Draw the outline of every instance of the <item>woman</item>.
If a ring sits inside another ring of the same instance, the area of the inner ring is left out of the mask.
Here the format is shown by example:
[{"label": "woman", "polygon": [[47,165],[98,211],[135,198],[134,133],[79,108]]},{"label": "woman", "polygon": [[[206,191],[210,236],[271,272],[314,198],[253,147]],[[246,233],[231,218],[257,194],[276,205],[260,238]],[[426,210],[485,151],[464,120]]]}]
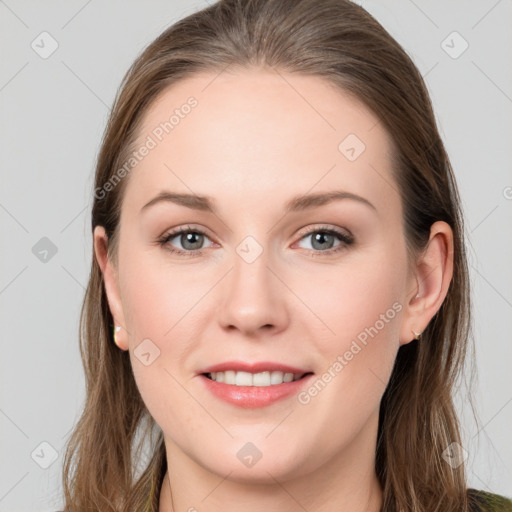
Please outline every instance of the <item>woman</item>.
[{"label": "woman", "polygon": [[74,512],[90,510],[115,511],[239,510],[378,511],[437,511],[512,510],[508,498],[467,488],[462,444],[451,392],[462,369],[470,332],[469,281],[465,254],[463,223],[457,188],[422,77],[403,49],[364,9],[346,0],[224,0],[183,19],[165,31],[137,59],[125,77],[109,119],[97,165],[92,222],[94,248],[91,274],[82,314],[82,352],[87,381],[86,407],[69,443],[64,466],[65,509]]}]

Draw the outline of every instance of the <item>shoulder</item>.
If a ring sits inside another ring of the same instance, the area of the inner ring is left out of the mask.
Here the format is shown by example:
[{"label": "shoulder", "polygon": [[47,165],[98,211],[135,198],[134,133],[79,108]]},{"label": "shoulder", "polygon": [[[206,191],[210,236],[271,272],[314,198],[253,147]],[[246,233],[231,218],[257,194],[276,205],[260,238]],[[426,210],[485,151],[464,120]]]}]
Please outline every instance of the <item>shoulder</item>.
[{"label": "shoulder", "polygon": [[470,488],[467,489],[467,493],[470,505],[470,510],[473,512],[512,512],[512,501],[510,498],[500,495],[480,490]]}]

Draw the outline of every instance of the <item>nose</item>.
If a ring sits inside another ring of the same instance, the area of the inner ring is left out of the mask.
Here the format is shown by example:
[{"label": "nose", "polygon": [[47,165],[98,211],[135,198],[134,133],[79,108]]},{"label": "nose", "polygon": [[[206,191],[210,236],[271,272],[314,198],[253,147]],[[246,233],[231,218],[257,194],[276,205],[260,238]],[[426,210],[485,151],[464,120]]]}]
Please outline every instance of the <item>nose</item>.
[{"label": "nose", "polygon": [[276,271],[269,266],[269,262],[265,251],[254,261],[249,263],[235,253],[232,270],[224,280],[223,286],[220,291],[222,295],[218,314],[221,327],[228,330],[237,330],[248,336],[257,336],[259,332],[264,331],[272,332],[274,334],[285,329],[289,321],[289,314],[286,305],[286,298],[287,288],[276,275]]}]

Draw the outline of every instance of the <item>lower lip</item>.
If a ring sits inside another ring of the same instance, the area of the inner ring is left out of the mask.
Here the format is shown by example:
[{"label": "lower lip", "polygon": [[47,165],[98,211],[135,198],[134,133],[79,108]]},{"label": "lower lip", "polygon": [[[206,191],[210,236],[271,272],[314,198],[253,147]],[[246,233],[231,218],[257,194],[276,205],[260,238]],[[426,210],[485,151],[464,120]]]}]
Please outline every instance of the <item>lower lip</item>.
[{"label": "lower lip", "polygon": [[310,374],[298,380],[280,384],[267,386],[241,386],[231,385],[211,380],[204,375],[200,375],[208,390],[212,392],[217,397],[231,404],[244,408],[257,408],[266,406],[289,397],[298,393],[314,375]]}]

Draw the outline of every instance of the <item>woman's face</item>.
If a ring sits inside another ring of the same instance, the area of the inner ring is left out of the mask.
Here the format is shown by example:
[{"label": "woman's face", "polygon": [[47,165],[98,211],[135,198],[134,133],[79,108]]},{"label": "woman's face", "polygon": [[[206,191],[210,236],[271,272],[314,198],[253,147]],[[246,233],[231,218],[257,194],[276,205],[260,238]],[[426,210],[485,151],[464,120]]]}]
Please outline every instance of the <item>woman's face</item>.
[{"label": "woman's face", "polygon": [[[146,407],[164,432],[168,454],[222,476],[255,481],[282,480],[310,473],[315,469],[374,454],[379,406],[399,346],[413,338],[404,305],[418,292],[414,275],[408,272],[400,199],[390,164],[391,142],[382,125],[365,107],[317,77],[298,76],[260,69],[218,74],[201,73],[181,81],[161,95],[145,116],[127,181],[121,215],[116,287],[108,287],[109,300],[116,322],[123,327],[117,337],[129,352],[135,378]],[[269,382],[265,369],[277,372],[283,364],[309,375],[297,381],[281,383],[279,372]],[[210,367],[226,363],[221,380],[235,383],[213,382],[203,375]],[[245,364],[246,373],[232,373]],[[264,373],[253,380],[251,373]]]}]

